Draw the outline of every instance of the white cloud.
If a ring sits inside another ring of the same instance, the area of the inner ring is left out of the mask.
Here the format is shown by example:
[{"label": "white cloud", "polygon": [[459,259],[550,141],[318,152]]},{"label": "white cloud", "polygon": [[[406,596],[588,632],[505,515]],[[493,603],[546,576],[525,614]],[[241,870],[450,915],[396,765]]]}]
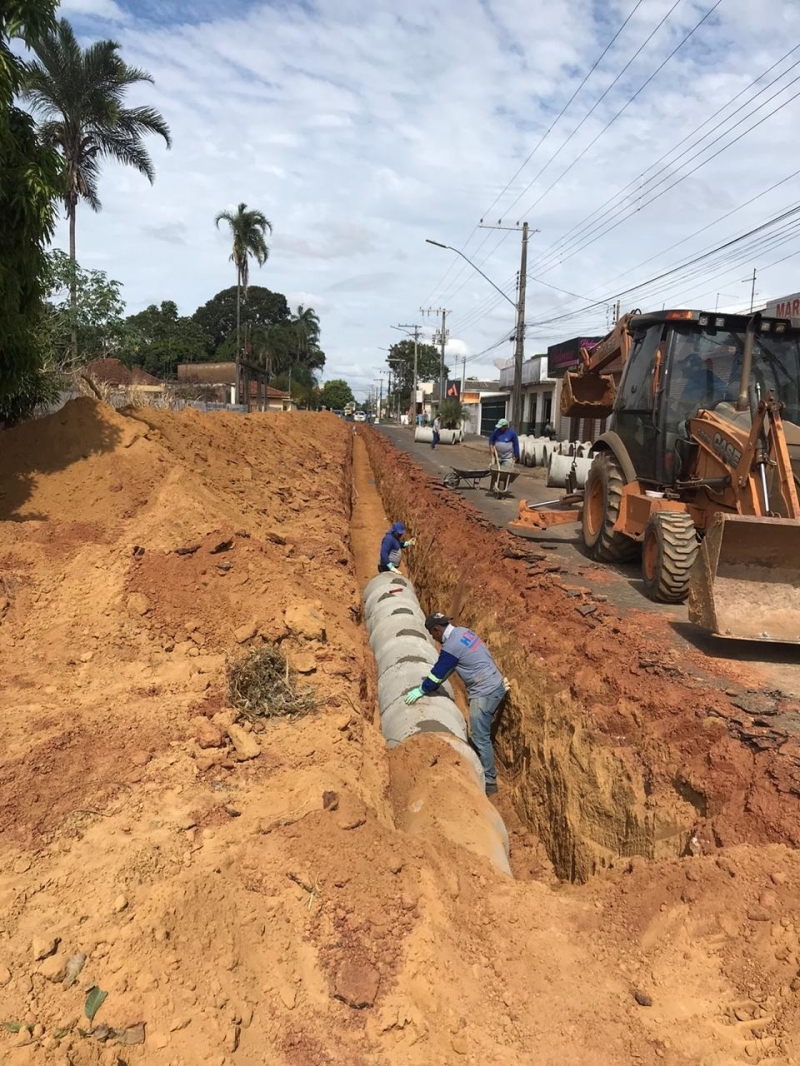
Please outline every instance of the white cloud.
[{"label": "white cloud", "polygon": [[[672,5],[670,0],[643,3],[611,51],[518,177],[514,176],[629,12],[628,1],[554,0],[544,7],[525,0],[431,0],[401,8],[391,0],[329,0],[319,4],[202,8],[157,1],[124,11],[114,0],[68,0],[61,8],[86,39],[113,33],[128,61],[151,70],[157,85],[138,88],[135,99],[159,106],[173,129],[174,149],[151,143],[158,177],[152,190],[140,176],[109,164],[101,180],[102,213],[78,212],[78,256],[84,266],[100,266],[122,282],[132,312],[153,301],[173,298],[188,313],[232,280],[226,236],[212,225],[215,213],[242,200],[265,211],[274,225],[271,257],[252,279],[318,308],[329,377],[349,374],[362,383],[373,380],[395,335],[389,324],[420,321],[419,307],[445,305],[450,311],[450,355],[468,354],[467,372],[492,377],[494,358],[509,355],[514,310],[478,275],[449,253],[424,244],[426,236],[460,247],[513,297],[520,252],[518,236],[478,230],[464,243],[479,218],[531,221],[529,273],[542,276],[528,286],[529,352],[582,331],[603,332],[607,315],[604,307],[546,327],[534,324],[581,308],[581,300],[548,286],[597,299],[657,273],[671,263],[767,217],[796,196],[797,182],[787,184],[691,241],[691,233],[791,172],[799,106],[789,90],[773,102],[780,109],[730,149],[648,207],[639,182],[629,190],[635,216],[570,258],[542,254],[662,155],[654,180],[687,168],[689,133],[778,59],[800,27],[796,0],[776,0],[767,19],[750,0],[727,0],[570,171],[560,176],[709,8],[705,0],[685,0],[571,140],[567,137]],[[796,247],[790,244],[668,284],[636,302],[707,302],[720,289],[732,294],[754,264],[765,295],[797,290],[796,260],[767,266]],[[710,124],[693,153],[716,137]],[[736,108],[767,82],[743,94]]]},{"label": "white cloud", "polygon": [[74,16],[95,18],[107,21],[118,22],[126,22],[129,16],[115,0],[61,0],[58,12],[59,17],[73,18]]}]

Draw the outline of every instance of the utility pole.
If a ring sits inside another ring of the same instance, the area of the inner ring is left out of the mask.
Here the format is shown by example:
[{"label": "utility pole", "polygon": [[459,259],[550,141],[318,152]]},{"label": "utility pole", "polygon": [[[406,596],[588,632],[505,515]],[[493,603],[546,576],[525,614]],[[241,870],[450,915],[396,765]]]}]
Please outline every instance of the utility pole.
[{"label": "utility pole", "polygon": [[757,272],[755,267],[752,276],[750,310],[751,315],[754,307],[754,303],[756,280],[756,276]]},{"label": "utility pole", "polygon": [[423,309],[419,309],[423,315],[432,314],[441,315],[441,325],[438,335],[434,335],[433,340],[434,344],[439,343],[440,347],[439,390],[439,406],[445,398],[446,385],[445,376],[445,351],[447,338],[446,321],[446,315],[451,312],[444,308],[433,308]]},{"label": "utility pole", "polygon": [[418,325],[401,324],[393,327],[402,331],[413,330],[414,350],[413,378],[412,387],[411,405],[413,413],[413,424],[416,425],[417,409],[418,362],[418,344],[421,327]]},{"label": "utility pole", "polygon": [[530,230],[527,220],[521,226],[485,225],[481,220],[480,228],[521,231],[522,239],[518,292],[515,339],[514,376],[512,392],[512,420],[518,432],[522,432],[522,366],[524,359],[524,341],[525,325],[528,241],[531,232],[540,232],[536,230]]},{"label": "utility pole", "polygon": [[379,395],[377,417],[380,421],[381,416],[383,401],[383,377],[385,372],[381,370],[379,373]]},{"label": "utility pole", "polygon": [[466,371],[466,354],[462,358],[462,367],[461,384],[461,388],[462,396],[465,389]]}]

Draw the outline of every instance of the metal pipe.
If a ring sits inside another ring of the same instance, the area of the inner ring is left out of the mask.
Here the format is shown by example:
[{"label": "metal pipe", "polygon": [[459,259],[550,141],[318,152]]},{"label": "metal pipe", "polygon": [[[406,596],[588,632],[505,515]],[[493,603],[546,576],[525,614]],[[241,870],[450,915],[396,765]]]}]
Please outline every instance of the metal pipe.
[{"label": "metal pipe", "polygon": [[750,408],[749,389],[752,366],[752,358],[755,339],[756,322],[760,322],[761,316],[758,312],[749,320],[746,328],[743,351],[743,358],[738,399],[736,406],[736,411],[744,411]]}]

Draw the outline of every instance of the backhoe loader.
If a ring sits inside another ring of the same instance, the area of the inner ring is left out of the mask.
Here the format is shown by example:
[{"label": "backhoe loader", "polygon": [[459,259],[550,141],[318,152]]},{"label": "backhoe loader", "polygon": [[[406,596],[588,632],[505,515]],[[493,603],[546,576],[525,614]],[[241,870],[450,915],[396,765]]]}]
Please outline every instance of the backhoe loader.
[{"label": "backhoe loader", "polygon": [[[644,591],[652,600],[677,603],[689,599],[689,620],[714,634],[731,638],[800,643],[800,330],[792,320],[687,310],[627,314],[591,352],[581,351],[581,369],[565,376],[560,411],[566,416],[609,420],[608,428],[592,445],[593,462],[587,477],[581,506],[571,513],[580,518],[584,545],[592,558],[605,562],[625,561],[640,553]],[[543,528],[571,517],[569,511],[543,510],[522,500],[515,528]],[[622,369],[618,387],[610,371]]]}]

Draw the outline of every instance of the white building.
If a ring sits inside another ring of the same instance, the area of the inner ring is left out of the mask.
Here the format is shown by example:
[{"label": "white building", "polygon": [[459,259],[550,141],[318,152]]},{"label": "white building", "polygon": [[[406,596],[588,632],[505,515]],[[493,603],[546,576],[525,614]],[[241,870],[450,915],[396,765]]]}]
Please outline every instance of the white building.
[{"label": "white building", "polygon": [[[548,377],[548,355],[536,355],[522,362],[522,389],[523,407],[521,424],[515,427],[518,433],[540,436],[547,423],[557,426],[561,381]],[[514,376],[514,360],[509,360],[500,372],[500,389],[509,396],[513,388]]]}]

